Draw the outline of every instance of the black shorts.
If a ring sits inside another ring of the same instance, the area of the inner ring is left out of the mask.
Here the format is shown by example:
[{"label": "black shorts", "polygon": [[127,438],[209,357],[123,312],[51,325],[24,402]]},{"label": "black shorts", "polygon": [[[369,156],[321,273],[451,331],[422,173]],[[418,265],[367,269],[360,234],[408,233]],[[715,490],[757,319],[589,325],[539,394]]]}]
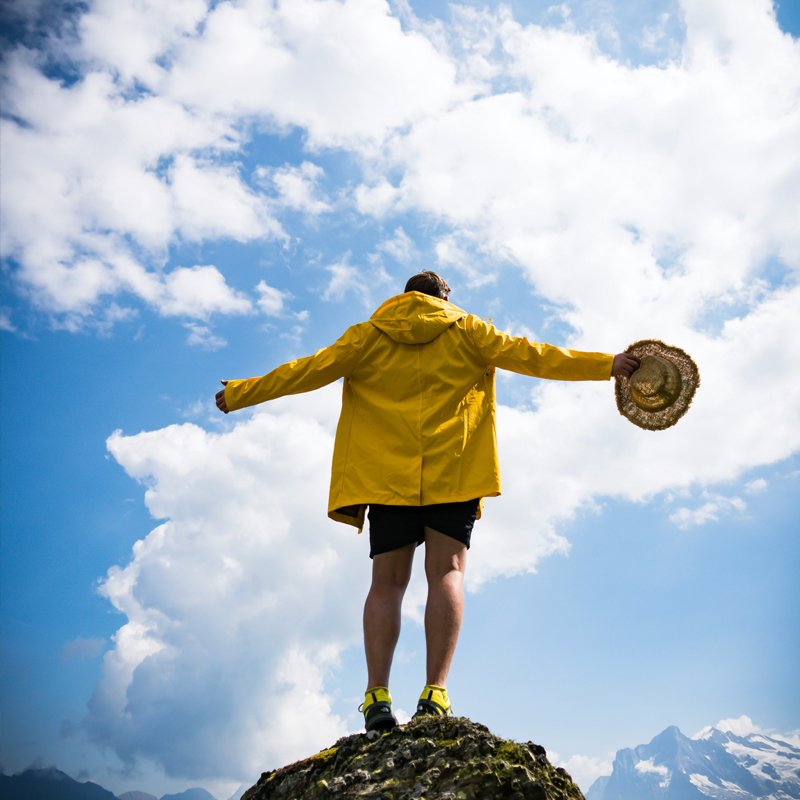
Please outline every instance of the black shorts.
[{"label": "black shorts", "polygon": [[427,527],[449,536],[470,547],[471,532],[477,516],[479,499],[474,499],[469,501],[418,506],[405,506],[370,504],[368,512],[370,527],[370,557],[395,550],[413,543],[419,546],[425,539],[424,529]]}]

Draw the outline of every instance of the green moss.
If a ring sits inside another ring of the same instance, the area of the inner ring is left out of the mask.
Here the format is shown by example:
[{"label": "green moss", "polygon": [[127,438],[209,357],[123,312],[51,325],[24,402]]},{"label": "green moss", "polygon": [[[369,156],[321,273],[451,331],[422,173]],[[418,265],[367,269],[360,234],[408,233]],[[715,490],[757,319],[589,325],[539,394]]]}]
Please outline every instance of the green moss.
[{"label": "green moss", "polygon": [[495,751],[494,757],[498,759],[519,761],[524,759],[524,750],[521,746],[511,741],[503,740],[498,745]]},{"label": "green moss", "polygon": [[328,763],[336,754],[339,750],[335,746],[324,750],[315,755],[310,757],[307,761],[318,761],[323,765]]}]

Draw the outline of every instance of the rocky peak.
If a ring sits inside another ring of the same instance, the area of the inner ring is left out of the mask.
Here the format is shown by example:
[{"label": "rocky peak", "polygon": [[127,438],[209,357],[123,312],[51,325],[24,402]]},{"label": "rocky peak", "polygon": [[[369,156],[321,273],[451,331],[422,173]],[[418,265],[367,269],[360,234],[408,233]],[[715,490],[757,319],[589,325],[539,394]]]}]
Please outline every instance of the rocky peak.
[{"label": "rocky peak", "polygon": [[565,771],[550,764],[542,747],[531,742],[523,744],[495,737],[486,727],[461,717],[449,718],[426,717],[414,720],[372,741],[361,733],[342,738],[331,747],[313,756],[262,775],[257,784],[244,793],[242,800],[351,800],[364,797],[380,800],[503,800],[584,800],[582,793]]}]

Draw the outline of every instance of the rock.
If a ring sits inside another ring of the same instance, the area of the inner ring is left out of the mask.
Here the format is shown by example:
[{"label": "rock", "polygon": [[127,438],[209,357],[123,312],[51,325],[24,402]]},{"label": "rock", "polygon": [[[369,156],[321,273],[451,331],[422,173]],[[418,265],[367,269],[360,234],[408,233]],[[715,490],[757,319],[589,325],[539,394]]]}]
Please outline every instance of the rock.
[{"label": "rock", "polygon": [[426,717],[414,720],[372,741],[362,734],[344,737],[331,747],[311,757],[262,775],[258,782],[243,795],[242,800],[355,800],[360,797],[378,800],[540,800],[584,800],[583,794],[565,771],[550,764],[542,747],[531,742],[523,744],[497,738],[484,726],[461,717],[445,718]]}]

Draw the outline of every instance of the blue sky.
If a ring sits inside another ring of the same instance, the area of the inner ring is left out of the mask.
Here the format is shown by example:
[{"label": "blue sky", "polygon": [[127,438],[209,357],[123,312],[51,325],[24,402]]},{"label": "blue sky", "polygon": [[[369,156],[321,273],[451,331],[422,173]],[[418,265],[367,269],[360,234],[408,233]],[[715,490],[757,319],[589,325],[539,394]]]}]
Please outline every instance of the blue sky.
[{"label": "blue sky", "polygon": [[[728,718],[787,735],[799,728],[797,609],[800,382],[788,366],[798,361],[800,158],[797,153],[800,29],[796,5],[750,0],[639,4],[607,2],[477,4],[349,2],[133,3],[95,1],[79,13],[50,3],[10,3],[4,21],[2,168],[2,484],[2,768],[9,773],[42,762],[120,792],[136,788],[159,794],[202,783],[223,798],[261,773],[357,729],[364,676],[359,627],[369,568],[366,539],[324,517],[338,386],[223,418],[212,407],[218,378],[251,376],[329,343],[349,324],[362,320],[419,268],[437,268],[454,288],[452,301],[521,336],[612,353],[652,335],[685,347],[700,364],[702,384],[688,417],[662,434],[639,431],[618,416],[609,384],[546,384],[506,375],[498,379],[504,495],[487,503],[470,557],[467,616],[449,687],[456,709],[507,737],[540,742],[587,788],[618,748],[636,745],[673,723],[689,734]],[[391,683],[397,706],[409,712],[421,687],[424,644],[418,621],[423,587],[416,573]]]}]

